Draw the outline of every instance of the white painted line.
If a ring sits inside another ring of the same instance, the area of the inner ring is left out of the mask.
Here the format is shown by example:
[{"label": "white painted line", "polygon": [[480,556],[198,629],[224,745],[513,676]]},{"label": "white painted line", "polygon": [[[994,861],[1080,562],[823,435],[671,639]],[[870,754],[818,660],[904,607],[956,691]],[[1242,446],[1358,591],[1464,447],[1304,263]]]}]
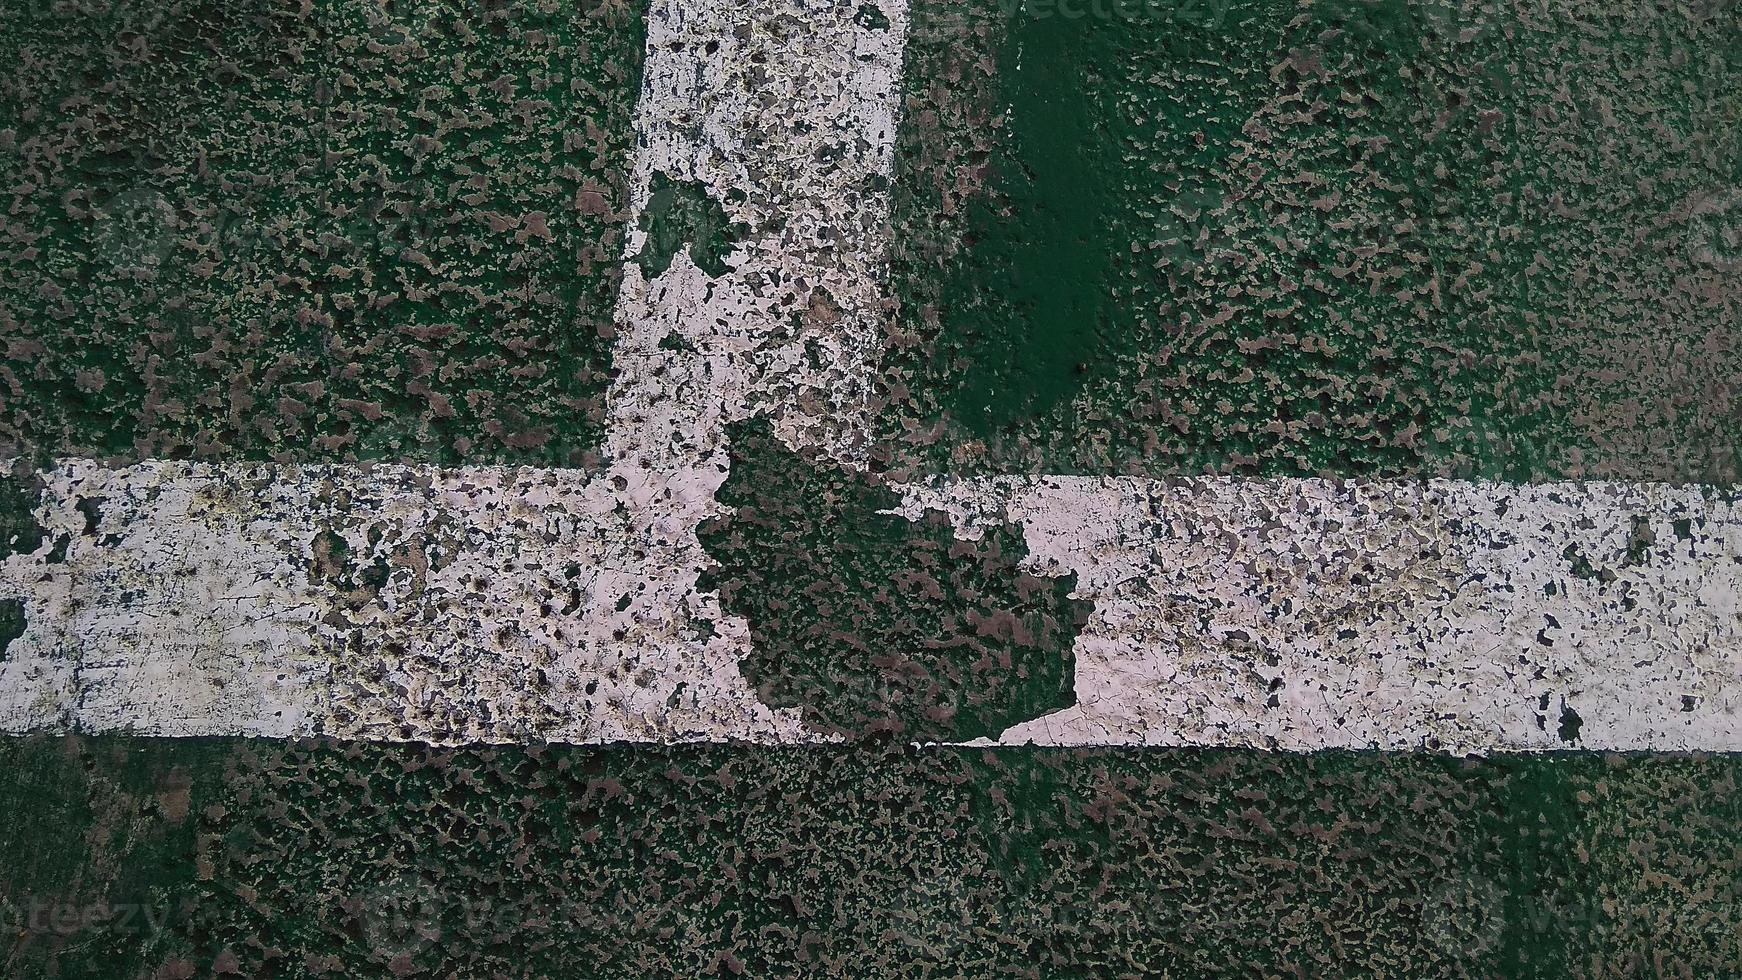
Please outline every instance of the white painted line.
[{"label": "white painted line", "polygon": [[[1631,485],[1372,484],[1293,480],[1047,478],[904,487],[909,517],[929,506],[950,512],[965,537],[994,520],[1022,524],[1036,573],[1072,572],[1097,609],[1076,646],[1078,706],[1010,729],[1002,743],[1235,745],[1294,750],[1374,747],[1469,752],[1557,748],[1742,751],[1742,511],[1702,489]],[[524,468],[288,467],[151,463],[116,471],[76,462],[48,475],[42,548],[0,566],[0,593],[26,599],[29,627],[0,664],[0,728],[399,739],[434,741],[815,740],[748,692],[728,652],[746,643],[742,624],[726,618],[710,641],[711,610],[647,590],[633,555],[665,532],[624,522],[621,491],[594,473]]]},{"label": "white painted line", "polygon": [[1076,645],[1076,706],[1007,730],[1003,743],[1249,746],[1289,750],[1345,748],[1423,749],[1459,753],[1567,748],[1742,751],[1742,508],[1705,488],[1616,483],[1512,485],[1442,481],[1398,484],[1304,480],[1045,478],[933,484],[905,489],[904,514],[934,507],[952,513],[961,535],[1002,519],[1021,523],[1036,572],[1076,572],[1078,595],[1095,600],[1097,610]]},{"label": "white painted line", "polygon": [[[26,600],[27,629],[0,663],[0,729],[125,730],[164,735],[306,735],[438,742],[802,738],[795,719],[768,711],[738,675],[733,648],[746,642],[740,625],[710,639],[695,611],[663,581],[647,581],[643,561],[661,535],[619,506],[625,493],[595,473],[524,468],[287,467],[153,462],[116,471],[78,462],[46,475],[43,547],[0,566],[0,592]],[[55,561],[55,542],[66,542],[64,559]]]},{"label": "white painted line", "polygon": [[[695,534],[727,472],[724,424],[760,412],[787,441],[861,460],[877,323],[906,4],[879,0],[887,27],[858,25],[859,2],[652,0],[631,178],[631,215],[602,473],[400,467],[284,469],[152,463],[113,473],[75,462],[50,475],[44,523],[73,541],[63,565],[20,556],[7,563],[0,590],[27,600],[28,630],[0,665],[0,729],[132,730],[166,735],[326,733],[342,737],[433,741],[806,740],[795,711],[772,711],[756,699],[736,668],[748,647],[747,628],[694,586],[705,560]],[[634,259],[644,244],[639,222],[655,172],[700,183],[748,233],[711,279],[682,252],[650,283]],[[385,559],[390,579],[377,599],[333,603],[329,585],[309,581],[314,535],[329,530],[345,538],[353,555]],[[106,497],[99,536],[84,538],[76,500]],[[660,349],[668,334],[681,336],[690,353]]]}]

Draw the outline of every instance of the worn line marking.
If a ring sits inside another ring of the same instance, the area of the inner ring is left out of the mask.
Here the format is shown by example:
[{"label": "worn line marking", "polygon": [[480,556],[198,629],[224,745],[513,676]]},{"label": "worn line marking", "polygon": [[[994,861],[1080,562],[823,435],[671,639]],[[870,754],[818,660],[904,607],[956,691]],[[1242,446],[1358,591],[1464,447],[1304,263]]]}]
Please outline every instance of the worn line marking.
[{"label": "worn line marking", "polygon": [[[27,629],[0,663],[0,729],[126,729],[159,734],[302,734],[432,741],[807,740],[796,711],[769,710],[738,674],[749,631],[694,586],[705,559],[695,534],[727,472],[723,426],[753,413],[770,414],[784,439],[862,460],[879,291],[906,5],[883,1],[887,25],[862,26],[859,2],[656,0],[651,4],[631,182],[631,214],[602,472],[398,466],[283,468],[152,463],[116,471],[73,461],[50,475],[42,521],[71,544],[64,564],[47,564],[48,549],[6,562],[0,592],[27,601]],[[646,243],[640,224],[655,173],[700,184],[747,233],[726,259],[727,273],[710,279],[683,251],[651,282],[634,259]],[[105,497],[99,533],[85,537],[77,500]],[[685,351],[660,348],[674,334]]]},{"label": "worn line marking", "polygon": [[[480,467],[215,465],[153,462],[114,471],[75,460],[46,475],[44,547],[0,567],[0,594],[26,600],[29,626],[0,663],[0,728],[465,741],[809,740],[794,712],[768,710],[738,675],[748,630],[694,586],[705,559],[694,534],[725,477],[724,424],[761,412],[785,440],[862,467],[883,297],[877,287],[889,233],[888,196],[906,6],[883,3],[887,29],[855,24],[858,4],[657,0],[652,7],[631,188],[637,227],[655,173],[700,183],[749,234],[712,279],[682,252],[650,283],[634,260],[646,236],[630,233],[603,472]],[[1742,519],[1707,490],[1614,484],[1513,487],[1490,484],[1037,478],[932,483],[903,488],[910,517],[928,505],[951,511],[966,536],[995,516],[1023,523],[1036,571],[1073,570],[1098,611],[1078,643],[1078,706],[1011,729],[1002,741],[1481,751],[1558,748],[1742,749],[1736,717]],[[102,498],[94,528],[78,505]]]},{"label": "worn line marking", "polygon": [[[1742,750],[1736,711],[1742,658],[1742,512],[1704,488],[1607,483],[1518,486],[1441,481],[1395,484],[1294,480],[1052,478],[932,483],[901,488],[909,517],[930,506],[949,512],[964,537],[997,520],[1022,524],[1036,573],[1072,571],[1097,610],[1077,644],[1077,706],[1006,731],[1003,743],[1237,745],[1299,750],[1372,747],[1463,752],[1552,749]],[[682,605],[642,612],[638,573],[613,559],[681,529],[625,526],[616,489],[592,473],[527,468],[307,467],[149,463],[116,471],[77,461],[48,474],[43,547],[0,568],[0,589],[29,599],[30,627],[0,664],[0,727],[287,736],[309,734],[449,741],[716,739],[806,741],[797,725],[757,715],[732,660],[707,661]],[[344,563],[322,556],[326,528],[345,538]],[[354,591],[372,567],[382,571],[366,600]],[[79,501],[103,501],[94,527]],[[50,562],[53,541],[68,541],[63,562]]]},{"label": "worn line marking", "polygon": [[1707,488],[1621,483],[1514,485],[1444,481],[1389,483],[1307,480],[1054,478],[932,483],[904,488],[904,514],[934,507],[950,512],[962,535],[1006,519],[1022,524],[1034,570],[1076,572],[1079,594],[1096,600],[1096,612],[1076,643],[1076,706],[1006,731],[1006,743],[1252,746],[1292,750],[1339,748],[1423,749],[1458,753],[1579,747],[1621,750],[1742,750],[1742,511]]}]

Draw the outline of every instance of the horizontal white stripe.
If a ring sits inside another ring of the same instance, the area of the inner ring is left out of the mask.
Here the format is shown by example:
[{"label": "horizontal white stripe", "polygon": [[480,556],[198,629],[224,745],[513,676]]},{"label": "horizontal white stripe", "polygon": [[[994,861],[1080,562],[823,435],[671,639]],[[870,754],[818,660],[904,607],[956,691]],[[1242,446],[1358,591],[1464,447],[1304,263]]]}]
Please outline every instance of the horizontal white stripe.
[{"label": "horizontal white stripe", "polygon": [[[1707,488],[1613,483],[1520,486],[1443,481],[1403,484],[1302,480],[1047,478],[946,483],[907,488],[904,512],[914,517],[927,505],[951,512],[962,535],[1001,519],[1022,524],[1035,571],[1078,574],[1078,594],[1096,601],[1095,615],[1077,642],[1077,706],[1012,728],[1001,741],[1064,744],[1235,745],[1297,750],[1368,747],[1466,752],[1580,747],[1619,750],[1742,750],[1742,511]],[[1562,739],[1562,715],[1579,718],[1577,741]]]},{"label": "horizontal white stripe", "polygon": [[[965,537],[994,520],[1022,524],[1038,574],[1072,572],[1097,609],[1076,646],[1078,706],[1011,729],[1003,743],[1249,745],[1294,750],[1365,747],[1472,752],[1558,748],[1742,750],[1737,699],[1742,687],[1742,513],[1703,489],[1629,485],[1362,484],[1304,480],[1049,479],[948,483],[904,488],[909,517],[928,506],[949,511]],[[0,568],[0,592],[26,599],[29,628],[0,665],[0,727],[284,736],[322,732],[344,737],[460,741],[710,739],[807,740],[795,720],[760,705],[736,672],[745,626],[644,576],[631,557],[674,531],[626,518],[616,475],[526,468],[292,467],[155,463],[115,470],[75,462],[49,474],[43,517],[49,541]],[[1577,743],[1558,734],[1566,708],[1581,718]],[[675,488],[651,483],[637,490],[653,500]],[[79,501],[102,501],[91,528]],[[55,539],[69,541],[62,563],[49,561]]]},{"label": "horizontal white stripe", "polygon": [[[793,716],[773,714],[756,700],[736,672],[744,625],[722,621],[714,637],[685,600],[693,584],[647,576],[646,556],[669,546],[666,529],[621,502],[658,496],[675,512],[704,505],[670,484],[552,470],[232,466],[156,462],[114,471],[76,462],[49,475],[42,520],[49,538],[36,555],[12,557],[0,573],[0,591],[26,599],[28,628],[0,665],[0,727],[135,731],[166,735],[245,734],[460,741],[574,741],[802,737]],[[80,501],[96,501],[101,517],[91,531]],[[62,563],[50,560],[56,540],[68,542]]]}]

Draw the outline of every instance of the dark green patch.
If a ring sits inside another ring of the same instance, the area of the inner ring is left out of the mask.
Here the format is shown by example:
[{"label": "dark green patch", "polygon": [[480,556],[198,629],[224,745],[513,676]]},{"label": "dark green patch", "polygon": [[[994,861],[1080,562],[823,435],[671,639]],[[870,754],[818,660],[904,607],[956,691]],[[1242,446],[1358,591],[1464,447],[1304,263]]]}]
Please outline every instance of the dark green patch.
[{"label": "dark green patch", "polygon": [[96,536],[101,525],[102,517],[102,508],[106,498],[99,497],[79,497],[75,503],[75,508],[83,520],[82,535],[88,537]]},{"label": "dark green patch", "polygon": [[377,597],[391,575],[390,555],[380,546],[384,536],[378,527],[370,526],[365,549],[353,549],[347,539],[332,528],[323,528],[316,533],[311,542],[310,578],[332,587],[331,595],[343,609],[354,609],[362,607]]},{"label": "dark green patch", "polygon": [[[1742,950],[1739,759],[1559,754],[1464,760],[1418,755],[1171,750],[870,750],[849,747],[651,746],[432,749],[425,746],[108,738],[0,742],[0,890],[8,917],[9,977],[210,976],[228,967],[241,976],[318,977],[797,976],[1405,976],[1409,977],[1730,976]],[[162,926],[122,925],[113,911],[137,901]],[[63,898],[96,918],[27,918]]]},{"label": "dark green patch", "polygon": [[1634,566],[1644,564],[1649,560],[1651,548],[1656,544],[1655,532],[1651,529],[1650,518],[1643,515],[1637,515],[1631,518],[1629,536],[1623,561],[1624,565]]},{"label": "dark green patch", "polygon": [[888,18],[877,4],[863,3],[858,8],[854,17],[854,22],[865,29],[872,30],[888,30],[891,26]]},{"label": "dark green patch", "polygon": [[32,553],[40,547],[45,531],[35,517],[35,511],[40,499],[40,491],[35,480],[28,476],[0,476],[0,558],[10,555]]},{"label": "dark green patch", "polygon": [[18,599],[0,600],[0,660],[5,660],[11,643],[23,635],[27,626],[25,603]]},{"label": "dark green patch", "polygon": [[878,513],[900,505],[899,496],[843,469],[785,450],[763,422],[730,426],[731,474],[716,498],[733,512],[702,527],[701,543],[721,569],[704,577],[701,588],[719,590],[724,610],[750,621],[753,652],[741,665],[747,679],[770,706],[803,708],[806,723],[826,732],[856,736],[886,731],[907,740],[955,741],[999,734],[1005,727],[1074,704],[1072,643],[1093,604],[1069,598],[1076,577],[1041,578],[1020,568],[1027,551],[1020,529],[1011,524],[989,529],[980,541],[956,541],[946,515],[931,511],[919,522]]},{"label": "dark green patch", "polygon": [[101,455],[510,462],[585,465],[601,432],[644,30],[641,3],[379,3],[372,0],[48,3],[0,0],[0,55],[12,68],[0,82],[0,408],[0,448]]},{"label": "dark green patch", "polygon": [[1578,740],[1582,724],[1582,719],[1574,709],[1565,703],[1563,698],[1557,729],[1557,734],[1561,741],[1572,743]]},{"label": "dark green patch", "polygon": [[714,199],[703,185],[695,181],[677,181],[662,172],[653,176],[648,204],[642,218],[642,227],[648,238],[638,261],[649,279],[664,273],[678,250],[687,249],[691,261],[710,276],[719,277],[729,270],[723,259],[746,231],[743,227],[730,222],[720,202]]},{"label": "dark green patch", "polygon": [[899,304],[885,366],[888,453],[899,470],[1487,477],[1509,479],[1597,475],[1723,481],[1742,475],[1742,294],[1733,267],[1693,240],[1691,213],[1727,202],[1742,176],[1736,93],[1742,90],[1742,9],[1556,0],[1532,4],[1261,0],[1076,3],[933,0],[913,7],[899,145],[892,282]]}]

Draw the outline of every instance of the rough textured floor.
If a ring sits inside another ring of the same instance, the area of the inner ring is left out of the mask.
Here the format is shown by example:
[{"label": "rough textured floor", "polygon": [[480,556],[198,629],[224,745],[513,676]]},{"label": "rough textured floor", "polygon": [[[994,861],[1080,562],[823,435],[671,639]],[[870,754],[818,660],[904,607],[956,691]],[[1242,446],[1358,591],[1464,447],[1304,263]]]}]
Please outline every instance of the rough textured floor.
[{"label": "rough textured floor", "polygon": [[1721,977],[1739,960],[1736,759],[1535,756],[1466,761],[1435,756],[1172,750],[931,750],[571,747],[440,750],[417,746],[98,738],[21,740],[0,747],[9,820],[0,835],[7,876],[10,975],[194,977],[1072,976]]},{"label": "rough textured floor", "polygon": [[1531,479],[1593,477],[1734,482],[1738,476],[1742,220],[1738,136],[1742,17],[1734,4],[1467,0],[1095,0],[1023,3],[934,0],[913,5],[895,205],[893,292],[901,306],[890,324],[885,435],[889,465],[956,472],[1199,473]]},{"label": "rough textured floor", "polygon": [[325,0],[0,2],[0,455],[15,459],[0,495],[0,974],[33,977],[1077,976],[1714,977],[1742,975],[1736,759],[1739,734],[1738,283],[1742,281],[1742,6],[1720,2],[1353,0],[763,1]]}]

